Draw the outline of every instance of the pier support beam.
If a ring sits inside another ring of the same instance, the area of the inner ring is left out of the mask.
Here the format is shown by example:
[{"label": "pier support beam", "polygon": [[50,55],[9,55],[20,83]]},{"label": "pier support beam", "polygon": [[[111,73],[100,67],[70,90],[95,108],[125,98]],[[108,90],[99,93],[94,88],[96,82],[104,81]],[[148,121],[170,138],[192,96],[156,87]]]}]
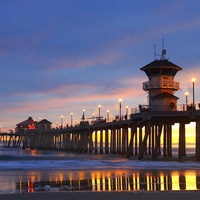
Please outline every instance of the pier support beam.
[{"label": "pier support beam", "polygon": [[108,154],[109,154],[109,129],[106,129],[105,132],[105,153]]},{"label": "pier support beam", "polygon": [[134,123],[132,128],[131,129],[131,134],[130,141],[127,148],[127,158],[130,158],[131,155],[133,155],[133,150],[134,136],[136,137],[137,133],[137,125],[138,124]]},{"label": "pier support beam", "polygon": [[186,156],[185,145],[185,123],[181,122],[179,125],[179,148],[178,155],[179,159],[182,159],[182,157]]},{"label": "pier support beam", "polygon": [[117,141],[116,134],[116,129],[114,127],[112,131],[113,133],[113,148],[112,153],[115,154],[116,154],[116,139]]},{"label": "pier support beam", "polygon": [[168,157],[172,157],[172,126],[173,125],[169,124],[167,130],[167,153]]},{"label": "pier support beam", "polygon": [[97,142],[98,139],[98,135],[97,137],[98,132],[99,131],[95,130],[95,153],[98,153],[98,140]]},{"label": "pier support beam", "polygon": [[199,118],[196,122],[196,157],[197,161],[200,161],[200,120]]},{"label": "pier support beam", "polygon": [[100,133],[100,153],[103,154],[103,130],[101,128]]},{"label": "pier support beam", "polygon": [[90,130],[89,129],[89,134],[88,138],[89,142],[89,152],[90,154],[93,150],[93,143],[92,136],[93,132]]},{"label": "pier support beam", "polygon": [[141,145],[140,153],[138,159],[139,160],[141,160],[143,157],[146,150],[147,142],[148,137],[151,132],[151,121],[148,121],[146,125],[145,126],[145,133],[144,138]]},{"label": "pier support beam", "polygon": [[140,125],[139,128],[139,154],[144,153],[142,152],[143,148],[142,150],[143,147],[142,140],[143,139],[142,134],[142,125]]}]

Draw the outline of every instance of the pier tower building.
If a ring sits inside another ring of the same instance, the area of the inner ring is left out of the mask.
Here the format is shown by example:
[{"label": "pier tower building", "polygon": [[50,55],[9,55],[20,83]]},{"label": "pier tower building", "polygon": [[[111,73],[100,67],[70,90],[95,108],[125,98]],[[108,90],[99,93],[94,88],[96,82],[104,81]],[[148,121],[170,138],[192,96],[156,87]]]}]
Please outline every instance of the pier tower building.
[{"label": "pier tower building", "polygon": [[[151,111],[165,111],[176,110],[177,108],[177,100],[180,99],[173,94],[180,89],[179,84],[179,82],[173,80],[175,76],[178,71],[182,70],[182,68],[169,61],[169,60],[165,58],[166,51],[167,50],[163,49],[162,54],[159,60],[157,59],[141,68],[140,70],[145,72],[148,77],[149,80],[143,83],[143,90],[147,92],[149,96],[148,100],[149,105],[147,109]],[[143,108],[140,104],[140,110],[145,109],[147,107]]]}]

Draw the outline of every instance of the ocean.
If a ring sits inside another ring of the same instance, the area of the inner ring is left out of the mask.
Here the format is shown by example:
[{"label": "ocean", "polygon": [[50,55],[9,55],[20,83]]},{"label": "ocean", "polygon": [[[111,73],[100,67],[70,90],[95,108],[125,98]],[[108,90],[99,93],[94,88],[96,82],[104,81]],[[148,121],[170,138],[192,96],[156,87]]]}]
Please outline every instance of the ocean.
[{"label": "ocean", "polygon": [[[195,161],[194,159],[190,160],[189,159],[181,161],[162,161],[153,161],[150,159],[137,160],[136,156],[127,159],[125,155],[100,154],[88,153],[74,153],[62,151],[55,151],[47,150],[45,151],[16,148],[8,148],[0,147],[0,194],[11,193],[37,192],[46,191],[131,191],[156,191],[179,190],[200,190],[200,162]],[[192,148],[190,153],[195,152]]]}]

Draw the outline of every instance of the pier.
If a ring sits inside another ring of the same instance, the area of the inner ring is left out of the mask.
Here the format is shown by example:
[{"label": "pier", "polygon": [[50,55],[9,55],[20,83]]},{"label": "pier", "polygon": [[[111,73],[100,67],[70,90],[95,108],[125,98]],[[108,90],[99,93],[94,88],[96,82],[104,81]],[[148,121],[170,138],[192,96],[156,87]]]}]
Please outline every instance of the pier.
[{"label": "pier", "polygon": [[80,124],[72,127],[42,131],[38,131],[34,132],[28,131],[23,141],[23,148],[50,150],[60,150],[71,151],[81,153],[119,154],[129,157],[133,155],[137,155],[139,160],[143,158],[143,157],[151,155],[152,159],[155,160],[159,157],[168,158],[172,158],[172,138],[173,136],[172,127],[175,123],[179,123],[179,131],[178,158],[181,159],[186,156],[186,142],[185,138],[187,133],[186,132],[185,126],[191,122],[196,122],[196,160],[200,160],[200,110],[190,110],[186,111],[168,111],[161,112],[157,111],[151,112],[148,111],[131,114],[129,120],[121,120],[109,122],[104,121],[93,124],[93,122],[89,123],[90,122]]},{"label": "pier", "polygon": [[[200,161],[200,105],[195,103],[194,84],[193,78],[193,101],[189,105],[186,97],[186,104],[178,105],[178,98],[173,94],[180,89],[179,82],[174,81],[175,74],[183,69],[169,61],[165,57],[166,50],[163,48],[161,57],[158,61],[157,59],[143,67],[140,70],[145,72],[149,80],[143,83],[143,89],[148,95],[148,105],[139,105],[135,108],[131,108],[131,113],[122,118],[121,109],[121,100],[119,103],[120,115],[113,120],[105,119],[100,115],[100,106],[99,109],[99,117],[85,119],[84,113],[81,121],[79,124],[58,128],[49,128],[51,123],[45,120],[39,124],[43,129],[37,128],[31,117],[19,125],[23,125],[30,121],[32,129],[28,130],[28,124],[25,129],[20,131],[19,136],[10,135],[6,142],[5,146],[10,146],[12,141],[13,146],[18,146],[22,143],[22,147],[25,148],[51,150],[60,150],[71,151],[81,153],[119,154],[124,155],[128,158],[136,154],[138,159],[142,159],[149,154],[155,161],[158,157],[169,158],[173,157],[172,146],[172,139],[174,134],[171,127],[175,124],[179,124],[178,158],[181,159],[186,157],[186,125],[195,122],[195,155],[196,160]],[[44,129],[45,125],[41,123],[47,122],[48,128]],[[8,138],[8,135],[3,136]]]}]

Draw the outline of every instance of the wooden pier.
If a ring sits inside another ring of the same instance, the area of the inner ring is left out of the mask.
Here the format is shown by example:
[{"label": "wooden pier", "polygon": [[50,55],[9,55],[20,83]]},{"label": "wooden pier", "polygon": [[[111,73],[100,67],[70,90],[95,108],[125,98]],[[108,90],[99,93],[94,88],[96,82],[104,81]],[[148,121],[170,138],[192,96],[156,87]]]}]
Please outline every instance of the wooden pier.
[{"label": "wooden pier", "polygon": [[129,157],[133,155],[137,155],[138,159],[142,159],[145,156],[151,155],[152,159],[155,160],[159,157],[168,158],[172,158],[172,138],[173,136],[172,127],[175,123],[179,123],[179,131],[178,158],[180,159],[186,156],[186,131],[185,126],[191,122],[196,122],[196,153],[195,151],[196,160],[200,160],[200,110],[196,110],[183,111],[173,111],[165,112],[156,111],[152,112],[148,111],[131,114],[129,120],[121,120],[109,122],[101,121],[95,124],[87,122],[72,127],[68,127],[61,129],[52,129],[44,131],[30,131],[26,132],[23,142],[23,148],[50,150],[59,150],[72,151],[80,153],[89,153],[112,154],[120,154]]}]

